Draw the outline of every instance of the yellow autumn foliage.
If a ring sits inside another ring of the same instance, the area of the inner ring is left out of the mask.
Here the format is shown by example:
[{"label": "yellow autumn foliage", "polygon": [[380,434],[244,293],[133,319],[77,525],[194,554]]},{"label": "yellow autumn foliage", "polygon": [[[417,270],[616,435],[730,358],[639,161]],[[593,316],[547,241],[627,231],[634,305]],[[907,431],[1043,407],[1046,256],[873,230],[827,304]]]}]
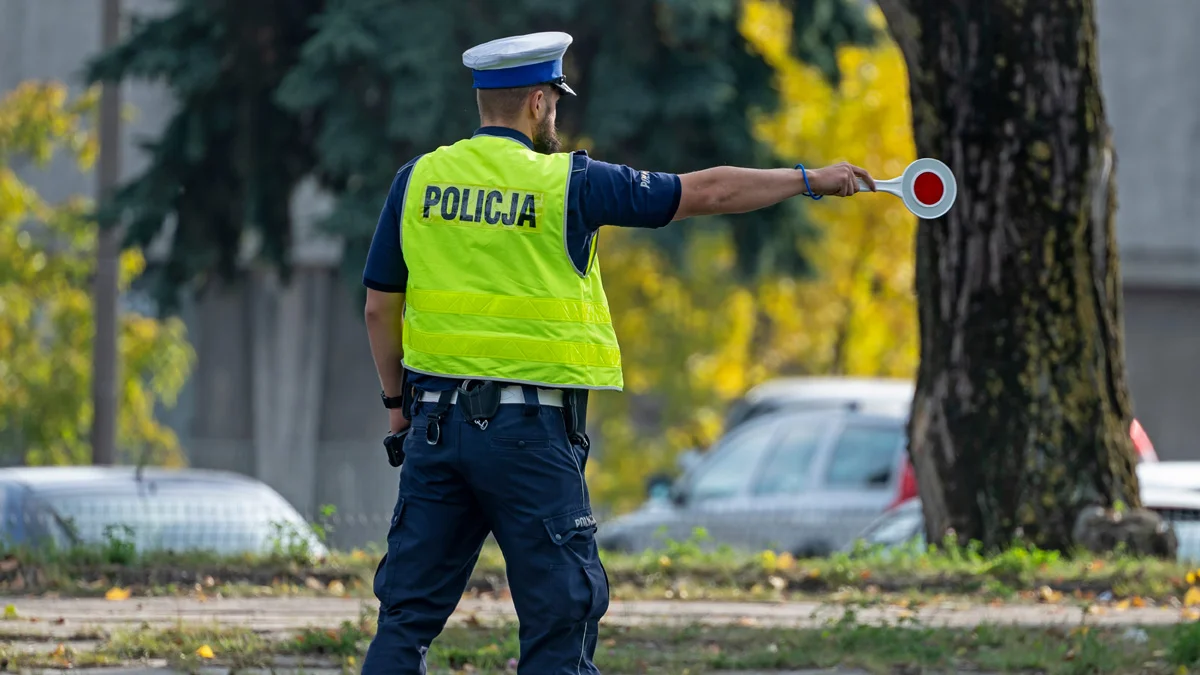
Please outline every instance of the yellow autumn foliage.
[{"label": "yellow autumn foliage", "polygon": [[[93,90],[72,101],[64,84],[55,82],[25,82],[0,98],[0,458],[9,463],[38,464],[88,463],[90,456],[92,341],[94,331],[91,281],[95,268],[97,232],[90,201],[78,195],[56,204],[46,201],[24,178],[57,156],[72,160],[87,171],[96,159],[97,145],[91,122],[98,94]],[[120,369],[117,429],[118,460],[131,462],[143,457],[154,463],[181,465],[185,458],[174,433],[154,417],[157,406],[172,406],[196,359],[181,319],[159,319],[124,310],[119,319],[118,348]],[[147,264],[139,249],[125,249],[119,257],[118,288],[126,293]]]},{"label": "yellow autumn foliage", "polygon": [[[734,282],[734,249],[727,235],[709,232],[691,237],[683,261],[675,266],[628,231],[606,230],[601,244],[606,286],[625,359],[626,393],[595,395],[592,426],[601,442],[588,469],[595,502],[621,512],[642,501],[646,475],[670,469],[681,450],[708,446],[720,436],[726,406],[752,386],[783,374],[829,374],[912,377],[917,363],[917,329],[912,275],[916,220],[895,196],[867,193],[850,199],[828,198],[805,204],[821,235],[803,249],[816,271],[813,279],[769,278],[747,287]],[[816,70],[790,57],[791,13],[771,0],[745,0],[741,32],[776,70],[784,104],[778,113],[761,117],[755,132],[783,157],[796,158],[812,167],[848,160],[883,178],[897,177],[914,158],[905,66],[896,45],[886,42],[870,48],[843,47],[837,55],[843,81],[833,89]],[[872,8],[872,20],[882,27],[882,16]]]}]

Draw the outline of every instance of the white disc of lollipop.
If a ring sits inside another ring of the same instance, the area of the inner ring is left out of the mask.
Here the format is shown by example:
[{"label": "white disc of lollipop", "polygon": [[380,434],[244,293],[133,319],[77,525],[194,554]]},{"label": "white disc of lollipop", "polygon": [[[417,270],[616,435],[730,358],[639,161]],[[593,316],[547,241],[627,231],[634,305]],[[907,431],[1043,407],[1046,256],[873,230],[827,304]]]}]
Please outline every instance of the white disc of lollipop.
[{"label": "white disc of lollipop", "polygon": [[[920,158],[908,165],[900,177],[884,180],[876,180],[876,191],[888,193],[901,198],[907,209],[923,220],[937,218],[946,214],[952,206],[956,198],[957,188],[955,177],[947,165],[938,160],[930,158]],[[864,182],[860,178],[858,187],[862,191],[868,191]]]}]

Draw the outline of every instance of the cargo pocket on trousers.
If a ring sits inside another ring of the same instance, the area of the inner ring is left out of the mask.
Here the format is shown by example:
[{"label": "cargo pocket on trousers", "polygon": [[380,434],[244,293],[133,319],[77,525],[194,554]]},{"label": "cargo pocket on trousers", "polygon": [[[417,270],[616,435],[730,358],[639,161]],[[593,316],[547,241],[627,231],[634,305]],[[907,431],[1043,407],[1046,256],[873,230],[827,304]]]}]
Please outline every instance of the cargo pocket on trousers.
[{"label": "cargo pocket on trousers", "polygon": [[590,508],[583,508],[573,512],[545,519],[544,523],[548,536],[559,552],[558,560],[550,565],[552,575],[565,585],[564,592],[570,606],[566,616],[573,621],[596,621],[607,612],[609,605],[609,589],[607,576],[599,558],[595,535],[597,527]]},{"label": "cargo pocket on trousers", "polygon": [[384,609],[389,603],[389,596],[387,592],[391,585],[389,581],[396,581],[389,572],[398,558],[395,552],[399,539],[399,533],[405,502],[402,498],[397,501],[390,524],[386,539],[387,543],[387,549],[377,568],[374,580],[374,592]]}]

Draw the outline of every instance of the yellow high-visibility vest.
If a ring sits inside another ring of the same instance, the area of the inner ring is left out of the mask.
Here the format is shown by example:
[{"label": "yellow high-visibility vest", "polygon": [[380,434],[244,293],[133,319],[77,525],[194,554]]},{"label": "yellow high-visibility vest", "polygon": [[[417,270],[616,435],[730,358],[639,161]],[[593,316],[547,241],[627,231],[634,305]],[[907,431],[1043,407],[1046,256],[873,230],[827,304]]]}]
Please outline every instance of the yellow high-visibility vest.
[{"label": "yellow high-visibility vest", "polygon": [[593,238],[587,269],[581,273],[570,260],[566,246],[566,201],[572,161],[570,153],[540,154],[513,139],[480,135],[428,153],[415,162],[404,198],[401,225],[402,250],[409,270],[403,328],[404,366],[413,371],[452,378],[497,380],[564,388],[621,389],[623,385],[620,351],[603,287]]}]

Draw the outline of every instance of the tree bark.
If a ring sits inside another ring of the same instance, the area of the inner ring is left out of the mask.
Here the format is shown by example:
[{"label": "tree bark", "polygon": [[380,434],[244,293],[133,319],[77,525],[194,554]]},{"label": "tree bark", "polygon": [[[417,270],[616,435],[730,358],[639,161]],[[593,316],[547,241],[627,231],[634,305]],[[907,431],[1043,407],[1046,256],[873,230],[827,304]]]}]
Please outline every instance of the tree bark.
[{"label": "tree bark", "polygon": [[945,218],[920,222],[915,260],[922,356],[908,434],[931,542],[939,542],[948,533],[995,548],[1022,541],[1062,551],[1076,544],[1072,526],[1087,506],[1140,505],[1130,429],[1132,414],[1124,367],[1121,293],[1115,234],[1115,159],[1099,81],[1094,0],[880,0],[880,5],[908,65],[917,155],[939,158],[951,166],[959,185],[957,202]]}]

